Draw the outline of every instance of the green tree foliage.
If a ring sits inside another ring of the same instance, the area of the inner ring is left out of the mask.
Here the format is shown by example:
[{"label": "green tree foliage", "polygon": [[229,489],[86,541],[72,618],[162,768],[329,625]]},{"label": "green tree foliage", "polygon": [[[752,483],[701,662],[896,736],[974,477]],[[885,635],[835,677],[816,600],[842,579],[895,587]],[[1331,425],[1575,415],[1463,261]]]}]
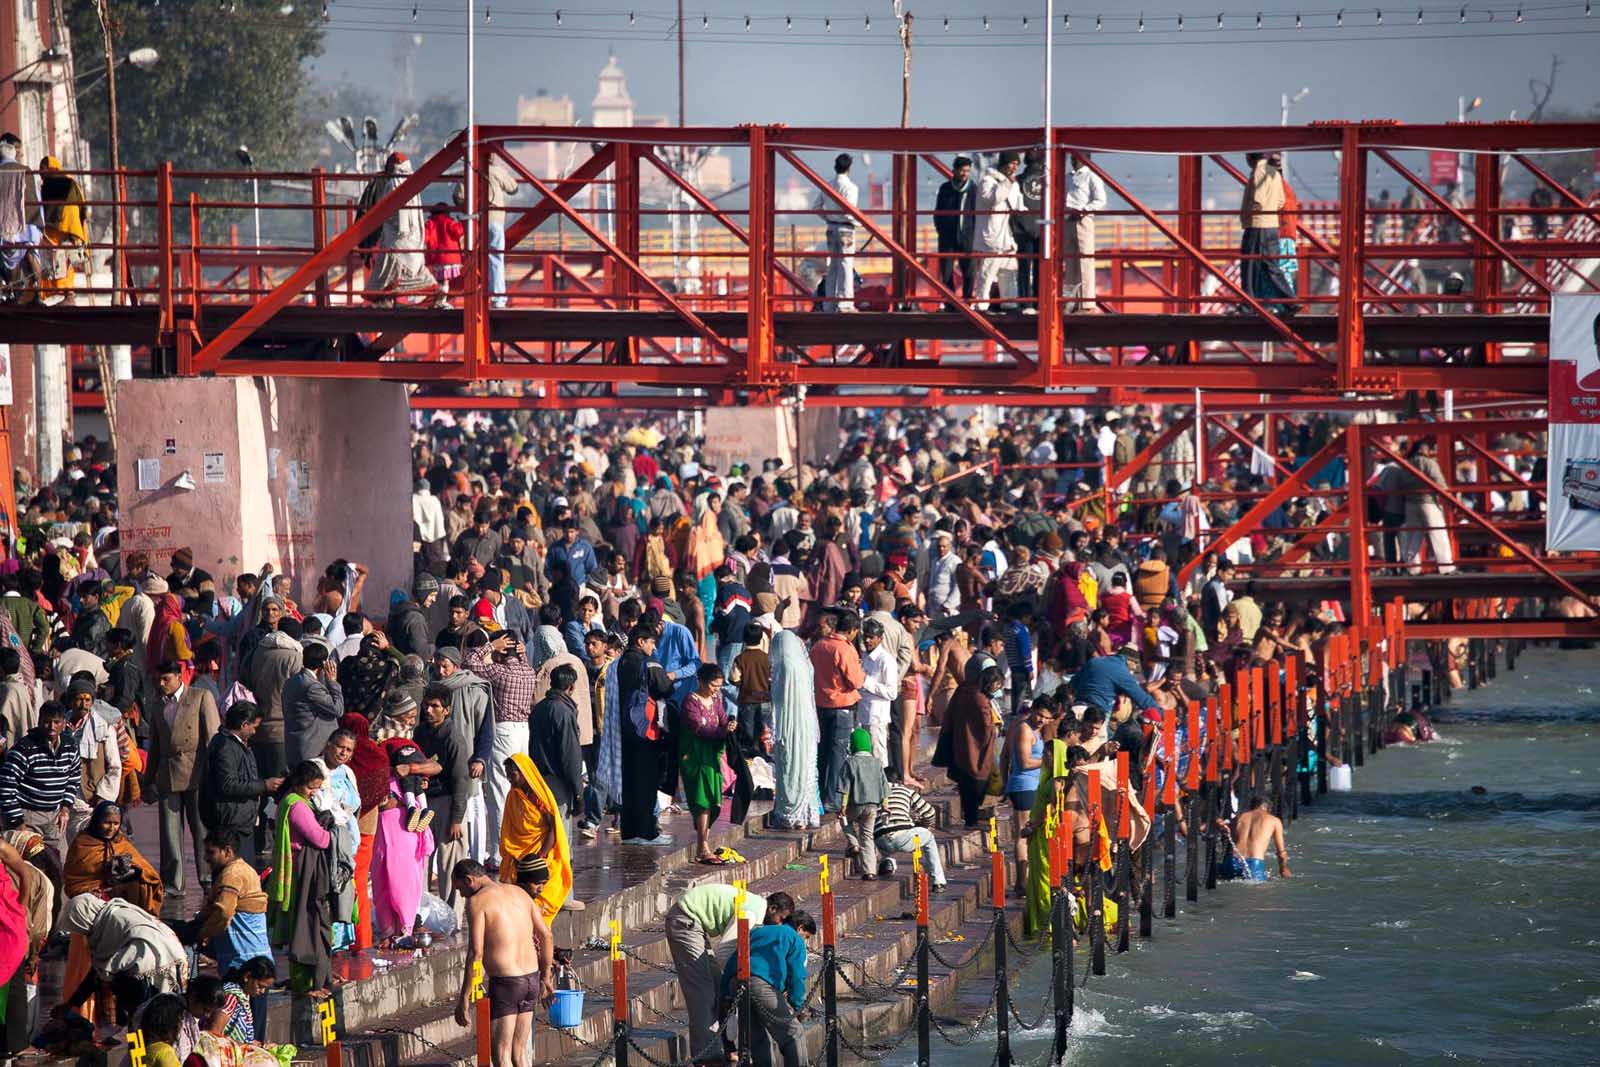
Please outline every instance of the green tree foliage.
[{"label": "green tree foliage", "polygon": [[[169,0],[109,0],[117,56],[148,46],[158,50],[161,60],[147,72],[124,65],[117,69],[120,157],[124,167],[151,169],[169,159],[178,170],[236,168],[235,152],[240,143],[248,144],[259,168],[287,168],[307,164],[314,152],[300,123],[308,84],[303,65],[323,51],[323,33],[318,6],[306,3],[287,4],[277,0]],[[64,6],[71,33],[76,69],[84,75],[104,68],[104,40],[94,0],[72,0]],[[103,83],[80,95],[79,121],[98,167],[109,160],[107,96]]]}]

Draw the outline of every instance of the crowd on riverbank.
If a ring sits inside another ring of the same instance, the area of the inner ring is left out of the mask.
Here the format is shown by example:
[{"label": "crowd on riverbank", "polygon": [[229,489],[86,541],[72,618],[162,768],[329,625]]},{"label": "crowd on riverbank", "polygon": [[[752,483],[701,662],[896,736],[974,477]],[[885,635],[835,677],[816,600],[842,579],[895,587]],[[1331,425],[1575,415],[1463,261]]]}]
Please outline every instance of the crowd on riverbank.
[{"label": "crowd on riverbank", "polygon": [[[416,428],[412,509],[416,573],[408,589],[373,590],[359,561],[336,561],[301,601],[275,569],[210,575],[183,549],[162,561],[119,549],[110,452],[92,440],[73,450],[56,485],[18,488],[28,543],[0,566],[0,816],[4,822],[0,974],[9,977],[8,1048],[70,1044],[170,1009],[166,995],[187,991],[176,1050],[211,1065],[255,1054],[251,1003],[286,959],[294,992],[326,996],[335,952],[425,941],[427,928],[451,928],[478,883],[454,877],[466,859],[531,895],[543,934],[572,899],[572,850],[605,834],[640,850],[670,845],[659,814],[680,805],[694,816],[696,860],[710,868],[738,862],[711,847],[710,827],[770,795],[772,826],[803,829],[840,819],[855,875],[872,879],[917,853],[938,892],[945,880],[918,737],[936,737],[932,771],[954,783],[968,828],[997,806],[1015,821],[1017,874],[1035,923],[1049,893],[1038,822],[1071,815],[1080,865],[1096,845],[1079,775],[1129,751],[1137,836],[1150,824],[1137,799],[1144,776],[1177,773],[1148,730],[1241,670],[1295,656],[1314,680],[1341,625],[1341,606],[1258,603],[1234,567],[1286,551],[1328,503],[1312,492],[1221,553],[1201,551],[1210,533],[1238,517],[1241,495],[1272,477],[1258,447],[1211,450],[1203,485],[1187,435],[1176,436],[1123,484],[1103,484],[1155,441],[1162,413],[1136,409],[1033,416],[990,429],[981,419],[883,412],[847,426],[832,463],[794,466],[758,452],[720,471],[682,428],[655,423],[510,422],[439,417]],[[143,803],[159,810],[159,854],[144,856],[123,831],[127,809]],[[63,1004],[32,1010],[40,957],[66,954]],[[1330,428],[1319,416],[1284,446],[1279,463],[1305,462]],[[1261,859],[1270,840],[1245,810],[1240,859]],[[778,998],[763,1023],[780,1038],[789,1021]],[[184,910],[188,874],[198,875],[205,903]],[[1342,488],[1344,469],[1335,462],[1312,483]],[[1311,557],[1345,550],[1326,538]]]}]

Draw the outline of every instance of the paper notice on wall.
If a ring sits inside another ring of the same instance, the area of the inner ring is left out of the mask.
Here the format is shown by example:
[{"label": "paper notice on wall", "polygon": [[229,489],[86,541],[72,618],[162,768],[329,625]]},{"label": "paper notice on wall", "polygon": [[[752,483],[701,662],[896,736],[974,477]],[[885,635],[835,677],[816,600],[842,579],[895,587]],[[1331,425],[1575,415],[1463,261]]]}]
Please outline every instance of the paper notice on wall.
[{"label": "paper notice on wall", "polygon": [[1558,294],[1552,298],[1549,353],[1549,389],[1547,550],[1600,550],[1600,295]]},{"label": "paper notice on wall", "polygon": [[299,489],[302,494],[308,493],[311,489],[311,464],[307,461],[300,461],[298,468]]},{"label": "paper notice on wall", "polygon": [[159,458],[139,458],[137,462],[137,490],[142,491],[153,491],[159,488],[161,479]]},{"label": "paper notice on wall", "polygon": [[226,479],[226,465],[225,454],[220,452],[208,452],[203,454],[203,478],[206,483],[224,483]]},{"label": "paper notice on wall", "polygon": [[281,450],[277,448],[270,448],[267,450],[268,466],[267,477],[269,481],[275,480],[277,476],[277,471],[279,459],[281,455]]},{"label": "paper notice on wall", "polygon": [[0,344],[0,406],[10,406],[14,403],[10,348],[9,344]]}]

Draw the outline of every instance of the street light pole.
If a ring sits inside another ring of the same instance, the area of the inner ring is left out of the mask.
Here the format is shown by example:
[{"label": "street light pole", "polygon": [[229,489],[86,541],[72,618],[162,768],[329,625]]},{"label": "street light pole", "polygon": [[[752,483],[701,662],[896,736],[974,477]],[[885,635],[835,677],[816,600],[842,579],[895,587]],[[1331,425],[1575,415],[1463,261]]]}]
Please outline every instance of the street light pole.
[{"label": "street light pole", "polygon": [[[113,190],[113,225],[110,264],[113,288],[112,303],[120,303],[123,294],[125,265],[122,250],[126,240],[126,221],[124,212],[125,190],[120,168],[113,22],[107,0],[97,0],[97,13],[103,30],[104,52],[108,90],[108,138]],[[197,237],[191,236],[191,240],[198,241]]]}]

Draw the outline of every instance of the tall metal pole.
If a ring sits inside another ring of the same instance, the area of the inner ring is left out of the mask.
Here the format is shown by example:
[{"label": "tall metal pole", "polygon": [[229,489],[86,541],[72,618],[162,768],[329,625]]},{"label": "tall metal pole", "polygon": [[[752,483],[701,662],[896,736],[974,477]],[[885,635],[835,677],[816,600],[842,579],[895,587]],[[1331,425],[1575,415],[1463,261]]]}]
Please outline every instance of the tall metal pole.
[{"label": "tall metal pole", "polygon": [[[462,164],[463,182],[465,188],[466,226],[467,251],[470,256],[477,249],[479,237],[476,226],[475,131],[475,0],[466,0],[467,31],[467,53],[466,74],[467,78],[465,148]],[[475,283],[481,287],[487,287],[488,279],[480,276]]]},{"label": "tall metal pole", "polygon": [[678,107],[677,124],[680,128],[685,125],[685,58],[686,54],[685,35],[685,16],[683,0],[677,0],[677,54],[678,76]]},{"label": "tall metal pole", "polygon": [[909,128],[910,83],[911,79],[912,47],[912,29],[913,15],[908,9],[900,18],[899,34],[903,53],[902,80],[902,107],[900,124],[901,128]]},{"label": "tall metal pole", "polygon": [[[1051,212],[1054,163],[1053,112],[1053,36],[1054,0],[1046,0],[1045,25],[1044,112],[1044,156],[1045,162],[1042,197],[1044,207],[1040,221],[1040,255],[1045,261],[1051,258],[1053,245],[1052,234],[1054,221],[1051,216]],[[1053,291],[1049,298],[1055,300],[1059,294]]]},{"label": "tall metal pole", "polygon": [[[120,164],[113,22],[107,0],[97,0],[97,12],[103,31],[108,93],[108,132],[110,163],[112,172],[113,226],[110,262],[113,290],[113,303],[120,303],[122,297],[124,261],[122,248],[125,243],[124,188]],[[198,245],[198,235],[191,235],[191,240]]]}]

